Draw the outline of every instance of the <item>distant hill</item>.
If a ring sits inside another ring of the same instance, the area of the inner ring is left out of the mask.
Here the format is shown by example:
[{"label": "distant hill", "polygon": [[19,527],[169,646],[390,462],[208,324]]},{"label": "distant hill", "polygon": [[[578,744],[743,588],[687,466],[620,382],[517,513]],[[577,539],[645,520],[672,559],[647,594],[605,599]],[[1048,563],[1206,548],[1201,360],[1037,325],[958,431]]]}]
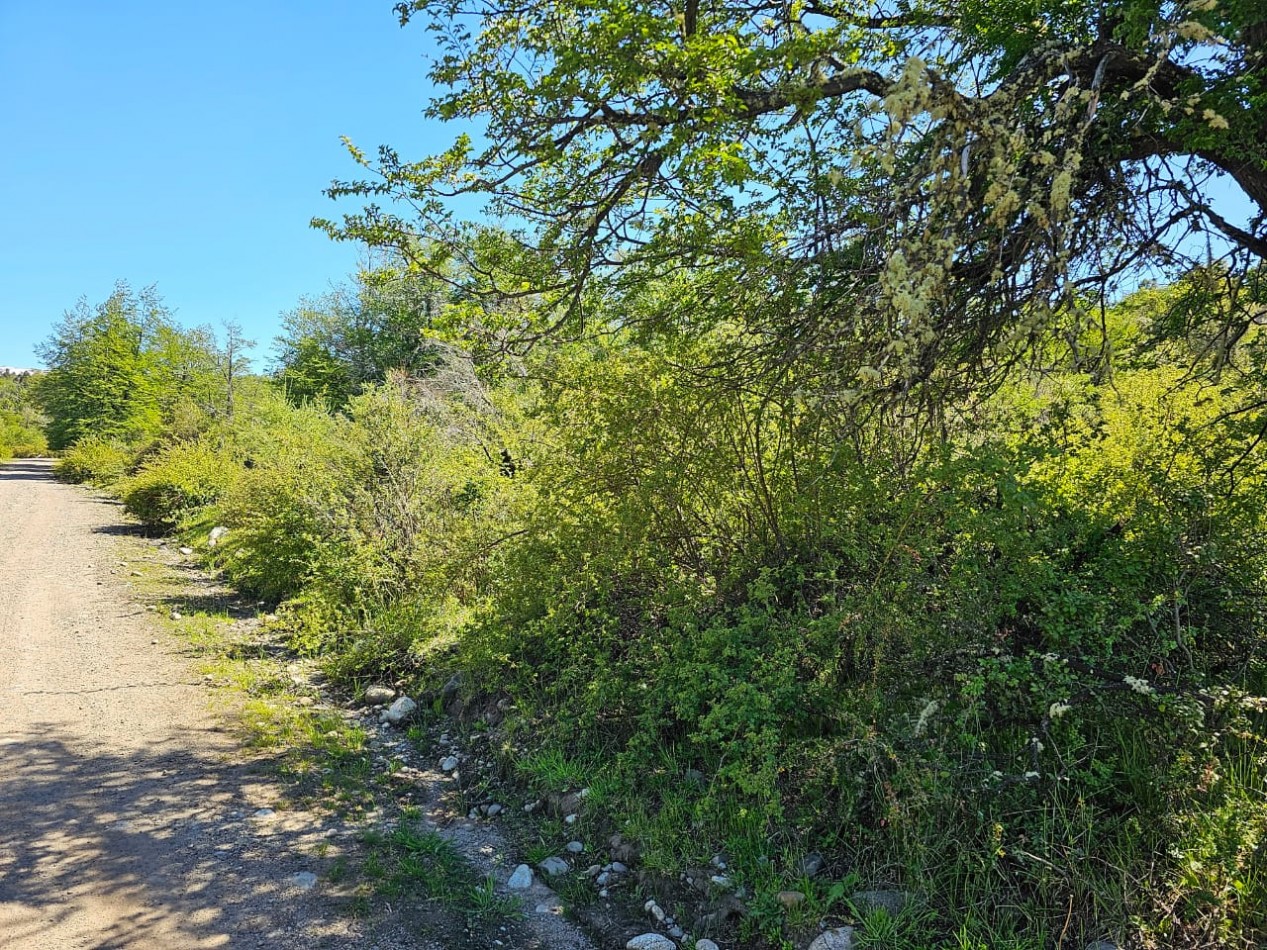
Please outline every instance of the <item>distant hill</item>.
[{"label": "distant hill", "polygon": [[0,366],[0,376],[25,376],[37,372],[33,368],[27,368]]}]

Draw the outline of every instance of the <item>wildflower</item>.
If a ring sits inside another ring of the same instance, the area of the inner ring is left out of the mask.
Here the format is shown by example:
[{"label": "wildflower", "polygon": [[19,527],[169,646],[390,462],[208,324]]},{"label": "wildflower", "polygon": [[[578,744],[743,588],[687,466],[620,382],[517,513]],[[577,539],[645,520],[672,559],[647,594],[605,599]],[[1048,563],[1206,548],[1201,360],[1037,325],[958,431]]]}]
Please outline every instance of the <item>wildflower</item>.
[{"label": "wildflower", "polygon": [[1203,118],[1210,127],[1217,130],[1225,130],[1229,128],[1229,124],[1226,118],[1208,108],[1203,111]]},{"label": "wildflower", "polygon": [[927,727],[929,721],[941,706],[937,700],[931,700],[926,705],[919,715],[914,731],[914,735],[918,737],[922,735]]},{"label": "wildflower", "polygon": [[1069,703],[1058,701],[1053,703],[1049,706],[1048,713],[1048,717],[1053,720],[1058,719],[1071,710],[1072,706]]},{"label": "wildflower", "polygon": [[1141,678],[1130,676],[1125,676],[1122,681],[1134,691],[1142,695],[1150,695],[1154,693],[1153,687],[1147,682]]}]

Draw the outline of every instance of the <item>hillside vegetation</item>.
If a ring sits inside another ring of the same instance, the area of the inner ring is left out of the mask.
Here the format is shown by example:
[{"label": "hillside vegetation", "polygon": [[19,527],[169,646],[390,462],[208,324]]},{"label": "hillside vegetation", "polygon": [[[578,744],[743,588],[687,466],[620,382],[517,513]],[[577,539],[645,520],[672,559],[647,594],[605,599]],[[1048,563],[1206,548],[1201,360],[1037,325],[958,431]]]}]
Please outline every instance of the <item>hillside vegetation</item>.
[{"label": "hillside vegetation", "polygon": [[[277,376],[238,378],[230,406],[222,352],[203,350],[207,374],[157,386],[164,398],[120,415],[61,420],[97,433],[74,442],[59,465],[65,476],[111,488],[145,524],[204,543],[212,526],[230,529],[209,556],[239,588],[275,602],[297,648],[318,656],[350,691],[386,678],[434,690],[459,671],[479,696],[512,701],[500,734],[534,781],[587,784],[612,826],[640,845],[646,867],[672,876],[723,851],[752,896],[749,926],[773,938],[787,922],[774,894],[796,886],[814,896],[790,921],[826,909],[839,877],[910,891],[924,903],[893,946],[1051,946],[1061,934],[1126,937],[1156,946],[1251,945],[1267,934],[1267,765],[1261,708],[1267,551],[1260,428],[1243,424],[1246,401],[1260,400],[1261,333],[1250,333],[1227,354],[1217,383],[1187,371],[1202,342],[1157,337],[1193,290],[1184,284],[1136,293],[1109,314],[1118,356],[1113,373],[1082,373],[1063,358],[928,427],[850,420],[799,393],[741,390],[711,375],[732,344],[722,332],[697,339],[649,339],[620,329],[599,340],[542,346],[508,372],[477,369],[463,352],[435,339],[424,372],[387,371],[323,398],[288,387],[319,348],[324,363],[349,374],[362,362],[348,349],[312,338],[285,340]],[[168,348],[135,353],[143,380],[172,380]],[[51,411],[76,376],[69,361],[48,373],[41,387]],[[359,283],[358,321],[393,300],[374,289],[384,275]],[[827,858],[831,879],[807,882],[797,868],[811,851]],[[76,326],[85,343],[111,330],[94,318]]]},{"label": "hillside vegetation", "polygon": [[[589,788],[588,812],[635,847],[648,881],[675,882],[723,855],[740,946],[795,945],[824,918],[856,920],[860,945],[892,948],[1255,947],[1267,944],[1267,320],[1264,10],[1255,2],[909,2],[893,6],[536,3],[516,7],[417,0],[396,13],[438,29],[432,116],[479,127],[421,162],[348,145],[367,178],[333,184],[328,195],[369,204],[317,227],[370,248],[375,262],[335,293],[299,302],[263,376],[246,373],[242,336],[179,328],[156,295],[120,286],[108,300],[71,311],[49,340],[36,392],[64,477],[110,489],[150,528],[187,537],[235,586],[276,607],[279,627],[350,693],[385,680],[434,697],[458,687],[471,729],[493,730],[508,773],[544,793]],[[848,902],[860,888],[902,894],[897,916]]]}]

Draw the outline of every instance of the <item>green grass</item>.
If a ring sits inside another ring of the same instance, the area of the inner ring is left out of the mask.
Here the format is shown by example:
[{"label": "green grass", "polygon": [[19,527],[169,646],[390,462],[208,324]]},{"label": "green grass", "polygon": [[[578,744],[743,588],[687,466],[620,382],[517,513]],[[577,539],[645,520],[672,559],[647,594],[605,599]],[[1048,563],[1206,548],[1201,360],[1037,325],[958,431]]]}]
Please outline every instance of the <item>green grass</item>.
[{"label": "green grass", "polygon": [[516,898],[497,894],[495,880],[479,876],[470,863],[452,844],[435,831],[423,829],[411,820],[401,820],[390,833],[368,832],[361,837],[369,852],[360,871],[371,884],[375,893],[383,897],[432,901],[473,918],[490,919],[506,919],[521,916],[522,910]]}]

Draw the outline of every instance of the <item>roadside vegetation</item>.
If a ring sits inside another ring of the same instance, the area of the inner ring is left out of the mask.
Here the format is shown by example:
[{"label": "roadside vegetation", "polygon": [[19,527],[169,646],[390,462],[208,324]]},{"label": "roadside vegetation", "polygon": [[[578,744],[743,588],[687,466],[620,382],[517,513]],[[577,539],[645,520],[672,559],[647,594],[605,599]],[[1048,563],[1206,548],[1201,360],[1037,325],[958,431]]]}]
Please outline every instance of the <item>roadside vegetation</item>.
[{"label": "roadside vegetation", "polygon": [[[436,697],[457,673],[466,710],[493,710],[508,771],[543,795],[590,788],[586,810],[635,847],[641,869],[668,882],[725,854],[724,890],[745,895],[733,925],[745,946],[792,940],[824,916],[860,921],[863,945],[914,948],[1253,947],[1267,943],[1267,348],[1262,238],[1232,226],[1157,154],[1228,173],[1254,203],[1267,165],[1248,125],[1262,121],[1261,16],[1252,4],[1166,6],[1110,3],[1120,22],[1104,27],[1102,5],[1032,5],[1040,36],[999,23],[992,3],[915,6],[888,24],[815,5],[810,27],[777,11],[765,27],[731,6],[656,19],[632,10],[533,4],[514,16],[479,7],[474,44],[455,37],[436,114],[490,122],[489,152],[463,142],[428,163],[406,163],[386,149],[368,181],[335,185],[332,195],[409,200],[418,222],[376,206],[321,227],[376,248],[377,259],[340,291],[297,306],[263,376],[246,372],[241,334],[180,329],[155,295],[127,289],[71,312],[50,339],[36,390],[63,476],[113,491],[150,529],[182,536],[240,590],[274,605],[288,641],[352,694],[383,681]],[[454,188],[487,201],[498,225],[455,223],[441,201]],[[849,906],[858,887],[902,893],[900,914]],[[994,76],[991,94],[951,94],[970,64]],[[403,830],[391,843],[405,866],[434,848]],[[1201,216],[1220,249],[1174,229]],[[1224,41],[1216,63],[1192,65],[1211,36]],[[402,21],[443,12],[423,2],[399,5]],[[520,48],[546,52],[520,75]],[[960,45],[933,55],[930,33]],[[1176,219],[1156,202],[1192,205]]]},{"label": "roadside vegetation", "polygon": [[22,458],[43,456],[49,450],[44,428],[47,419],[40,411],[33,396],[32,374],[14,375],[0,375],[0,462],[16,457]]}]

